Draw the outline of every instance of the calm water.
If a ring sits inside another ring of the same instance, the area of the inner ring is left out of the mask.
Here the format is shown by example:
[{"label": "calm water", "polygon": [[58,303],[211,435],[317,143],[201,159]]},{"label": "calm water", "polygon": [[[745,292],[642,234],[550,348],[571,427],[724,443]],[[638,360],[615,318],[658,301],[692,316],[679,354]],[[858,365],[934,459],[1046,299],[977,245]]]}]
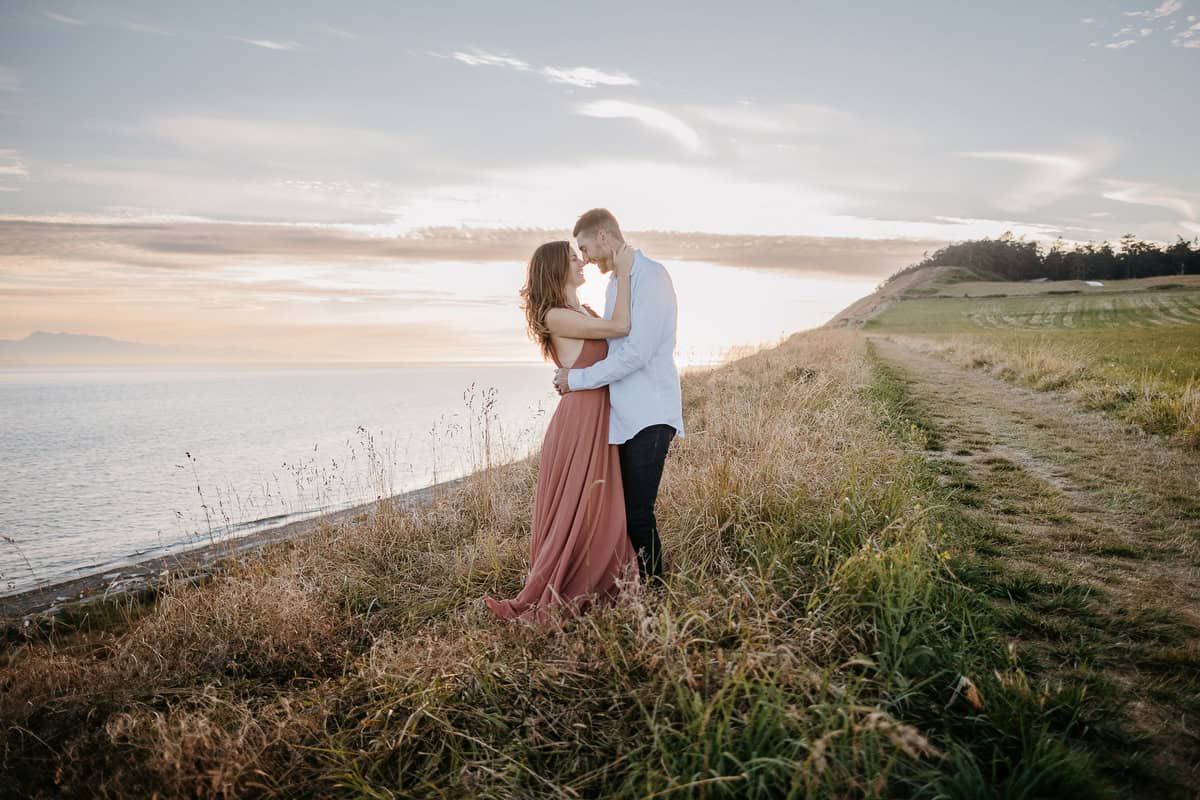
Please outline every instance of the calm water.
[{"label": "calm water", "polygon": [[0,542],[0,594],[120,567],[147,557],[369,500],[381,494],[421,487],[443,480],[467,473],[483,462],[481,425],[489,419],[498,461],[524,456],[539,440],[558,400],[551,387],[549,367],[537,365],[372,366],[196,368],[167,371],[104,370],[0,371],[0,532],[17,543]]}]

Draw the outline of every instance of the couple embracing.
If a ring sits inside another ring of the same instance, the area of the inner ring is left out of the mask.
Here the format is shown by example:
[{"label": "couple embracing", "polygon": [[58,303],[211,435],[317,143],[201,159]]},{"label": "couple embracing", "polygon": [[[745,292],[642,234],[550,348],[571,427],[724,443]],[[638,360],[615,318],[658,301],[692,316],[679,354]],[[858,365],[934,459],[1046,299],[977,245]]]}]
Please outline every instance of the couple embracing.
[{"label": "couple embracing", "polygon": [[[532,515],[529,570],[523,590],[513,599],[485,598],[485,604],[498,618],[544,620],[553,605],[564,604],[578,612],[594,602],[615,599],[622,579],[632,581],[635,571],[644,585],[662,585],[662,549],[655,519],[655,503],[668,449],[675,435],[683,436],[680,381],[675,359],[677,302],[667,269],[626,244],[615,217],[604,208],[583,213],[573,231],[582,259],[567,240],[544,243],[532,255],[521,295],[530,337],[539,345],[544,357],[557,365],[553,383],[561,397],[544,436]],[[577,299],[586,263],[595,263],[609,279],[603,317]]]}]

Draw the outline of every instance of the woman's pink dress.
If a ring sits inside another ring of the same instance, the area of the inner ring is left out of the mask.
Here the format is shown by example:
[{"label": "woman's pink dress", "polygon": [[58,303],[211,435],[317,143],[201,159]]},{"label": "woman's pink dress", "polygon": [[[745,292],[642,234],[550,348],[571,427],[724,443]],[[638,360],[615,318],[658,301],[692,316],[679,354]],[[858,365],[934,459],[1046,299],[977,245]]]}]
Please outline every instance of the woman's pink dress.
[{"label": "woman's pink dress", "polygon": [[[596,600],[610,600],[617,594],[617,576],[637,579],[636,555],[628,538],[618,447],[608,443],[610,399],[608,386],[595,389],[569,392],[561,397],[544,436],[531,525],[530,569],[524,588],[511,600],[484,599],[496,617],[545,619],[547,606],[566,602],[577,612]],[[572,368],[589,366],[605,358],[609,349],[605,339],[587,339]]]}]

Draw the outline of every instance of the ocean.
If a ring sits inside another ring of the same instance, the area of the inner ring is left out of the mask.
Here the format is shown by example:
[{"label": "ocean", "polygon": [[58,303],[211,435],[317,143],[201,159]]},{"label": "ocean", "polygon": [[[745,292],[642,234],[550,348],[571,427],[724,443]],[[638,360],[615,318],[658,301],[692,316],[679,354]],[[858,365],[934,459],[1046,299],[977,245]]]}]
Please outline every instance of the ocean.
[{"label": "ocean", "polygon": [[300,519],[467,474],[484,465],[482,425],[491,426],[493,461],[511,461],[537,448],[558,399],[551,386],[552,368],[541,364],[223,366],[219,367],[0,370],[0,535],[0,595],[112,570],[154,556]]}]

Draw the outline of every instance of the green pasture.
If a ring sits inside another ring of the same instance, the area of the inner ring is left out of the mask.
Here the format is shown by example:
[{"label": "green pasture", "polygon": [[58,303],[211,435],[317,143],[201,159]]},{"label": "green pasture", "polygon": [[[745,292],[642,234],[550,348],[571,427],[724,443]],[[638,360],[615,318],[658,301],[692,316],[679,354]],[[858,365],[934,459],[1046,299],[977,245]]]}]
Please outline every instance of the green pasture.
[{"label": "green pasture", "polygon": [[1007,349],[1025,349],[1035,344],[1052,349],[1068,349],[1083,356],[1096,371],[1115,380],[1147,373],[1169,384],[1181,385],[1200,376],[1200,290],[1145,290],[1133,292],[969,298],[944,297],[903,300],[864,324],[866,329],[874,332],[929,336],[935,338],[965,335]]}]

